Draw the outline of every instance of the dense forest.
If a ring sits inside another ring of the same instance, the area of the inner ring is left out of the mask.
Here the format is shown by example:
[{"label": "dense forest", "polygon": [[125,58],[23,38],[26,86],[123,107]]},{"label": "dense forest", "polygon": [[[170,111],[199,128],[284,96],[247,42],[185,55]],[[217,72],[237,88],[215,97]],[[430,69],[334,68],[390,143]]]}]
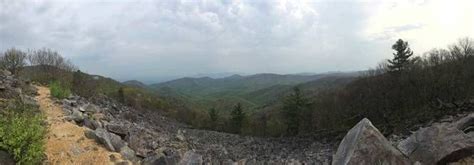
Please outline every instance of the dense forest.
[{"label": "dense forest", "polygon": [[[126,105],[145,111],[154,111],[199,128],[259,136],[298,136],[309,135],[338,136],[366,116],[385,134],[409,132],[412,125],[425,122],[452,113],[465,102],[474,98],[474,72],[474,41],[469,38],[464,38],[444,49],[434,49],[419,56],[414,55],[407,42],[399,39],[392,47],[394,52],[393,58],[382,62],[375,68],[364,72],[327,74],[307,76],[295,75],[275,75],[265,74],[246,77],[237,75],[217,80],[206,78],[199,79],[199,84],[194,80],[185,79],[147,86],[138,82],[130,83],[121,83],[110,78],[84,73],[57,52],[49,49],[23,51],[13,47],[2,54],[1,67],[8,70],[24,79],[60,88],[64,97],[73,93],[89,98],[104,96],[112,97]],[[207,84],[207,88],[202,88],[201,84]]]}]

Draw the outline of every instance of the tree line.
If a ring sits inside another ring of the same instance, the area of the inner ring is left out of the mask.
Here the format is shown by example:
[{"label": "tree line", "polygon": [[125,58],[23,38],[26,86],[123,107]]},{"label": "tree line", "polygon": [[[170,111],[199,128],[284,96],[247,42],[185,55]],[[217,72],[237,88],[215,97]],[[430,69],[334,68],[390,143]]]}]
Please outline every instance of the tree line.
[{"label": "tree line", "polygon": [[[332,89],[323,89],[313,96],[308,96],[296,86],[291,92],[278,103],[260,111],[246,113],[243,120],[236,116],[235,110],[229,114],[219,114],[220,111],[213,108],[208,111],[207,116],[194,119],[203,121],[204,127],[221,131],[263,136],[290,136],[310,134],[318,134],[326,136],[338,136],[342,134],[363,118],[367,117],[386,135],[394,133],[407,133],[417,124],[423,123],[450,114],[459,113],[457,106],[474,98],[474,57],[474,41],[469,38],[463,38],[446,49],[433,49],[420,56],[415,56],[408,43],[400,38],[392,46],[394,58],[383,61],[374,69],[370,69],[362,76],[344,86]],[[450,109],[443,105],[453,105]],[[240,128],[237,132],[236,127]],[[216,122],[221,120],[225,122]]]}]

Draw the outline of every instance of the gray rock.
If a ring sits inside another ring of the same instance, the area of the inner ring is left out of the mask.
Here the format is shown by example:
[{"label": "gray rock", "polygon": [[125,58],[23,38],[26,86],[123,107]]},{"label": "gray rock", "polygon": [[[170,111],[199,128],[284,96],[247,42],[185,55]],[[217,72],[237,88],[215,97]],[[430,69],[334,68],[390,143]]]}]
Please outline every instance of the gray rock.
[{"label": "gray rock", "polygon": [[0,150],[0,165],[14,165],[16,164],[14,158],[13,160],[13,156],[6,152],[2,150]]},{"label": "gray rock", "polygon": [[469,132],[471,127],[474,126],[474,113],[473,113],[461,119],[456,122],[455,122],[453,126],[462,131],[466,133]]},{"label": "gray rock", "polygon": [[203,163],[202,155],[200,155],[196,153],[193,151],[187,151],[184,155],[182,159],[180,160],[179,164],[182,165],[199,165]]},{"label": "gray rock", "polygon": [[365,118],[362,120],[348,132],[340,144],[332,162],[333,165],[361,164],[411,164],[409,160],[399,151],[390,144],[390,143],[368,119]]},{"label": "gray rock", "polygon": [[120,150],[120,154],[126,159],[133,162],[137,162],[138,160],[137,156],[136,158],[136,153],[132,149],[127,146],[123,146]]},{"label": "gray rock", "polygon": [[102,127],[101,123],[95,120],[86,118],[83,121],[84,126],[85,126],[93,130],[94,130],[98,128],[102,128]]},{"label": "gray rock", "polygon": [[166,165],[166,163],[165,159],[163,155],[158,154],[154,153],[156,154],[153,154],[149,156],[142,160],[142,165]]},{"label": "gray rock", "polygon": [[62,101],[64,106],[76,107],[77,105],[77,101],[75,100],[63,99],[63,101]]},{"label": "gray rock", "polygon": [[181,141],[184,141],[185,139],[184,134],[182,130],[178,130],[177,135],[176,133],[176,138]]},{"label": "gray rock", "polygon": [[22,95],[24,94],[20,95],[21,100],[23,103],[23,104],[35,107],[39,107],[39,105],[33,97],[26,95]]},{"label": "gray rock", "polygon": [[112,145],[115,150],[113,151],[119,152],[122,147],[126,146],[125,140],[124,142],[120,137],[121,136],[116,135],[112,133],[107,133],[109,134],[109,138]]},{"label": "gray rock", "polygon": [[148,153],[153,152],[152,146],[151,145],[148,141],[151,139],[154,139],[154,137],[146,133],[142,132],[129,132],[131,133],[127,136],[126,140],[128,143],[130,148],[132,148],[136,153],[138,155],[142,157],[147,157],[148,155]]},{"label": "gray rock", "polygon": [[[110,133],[105,130],[106,129],[100,128],[98,128],[94,131],[86,131],[85,134],[86,137],[96,140],[99,143],[104,145],[108,150],[112,151],[116,151],[113,144],[112,145]],[[118,145],[116,144],[116,146],[120,146]]]},{"label": "gray rock", "polygon": [[474,154],[474,138],[463,132],[462,129],[468,126],[472,115],[471,115],[466,118],[462,119],[458,122],[453,124],[439,124],[426,128],[422,128],[406,139],[400,142],[398,146],[401,152],[408,156],[411,160],[420,162],[424,164],[445,164],[451,162],[456,161]]},{"label": "gray rock", "polygon": [[83,108],[85,112],[90,112],[94,113],[96,112],[100,112],[100,108],[96,105],[92,104],[88,104],[84,107]]},{"label": "gray rock", "polygon": [[124,125],[114,124],[107,124],[106,127],[107,130],[118,135],[122,137],[125,137],[128,133],[128,127]]},{"label": "gray rock", "polygon": [[80,112],[77,108],[73,108],[75,109],[72,109],[72,114],[70,115],[71,119],[78,123],[79,123],[83,122],[84,118],[84,116],[82,112]]}]

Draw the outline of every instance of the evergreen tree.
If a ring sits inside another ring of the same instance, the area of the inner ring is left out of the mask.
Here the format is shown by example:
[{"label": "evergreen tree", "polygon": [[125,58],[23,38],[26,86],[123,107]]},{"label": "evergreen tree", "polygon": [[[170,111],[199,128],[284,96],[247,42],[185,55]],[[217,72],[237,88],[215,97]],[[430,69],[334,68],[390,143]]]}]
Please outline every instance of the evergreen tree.
[{"label": "evergreen tree", "polygon": [[240,133],[244,119],[245,119],[245,113],[243,111],[242,107],[240,103],[237,103],[234,107],[234,108],[231,113],[231,120],[233,129],[235,133]]},{"label": "evergreen tree", "polygon": [[83,92],[84,80],[84,76],[83,76],[81,71],[79,70],[77,70],[77,71],[73,73],[73,77],[72,88],[73,91],[78,94],[81,95],[85,92]]},{"label": "evergreen tree", "polygon": [[118,97],[120,102],[124,104],[125,104],[126,99],[125,101],[124,87],[120,87],[118,91]]},{"label": "evergreen tree", "polygon": [[413,55],[413,53],[409,47],[408,42],[406,42],[401,39],[399,39],[392,47],[395,51],[395,53],[393,53],[394,57],[392,60],[388,60],[388,61],[390,65],[388,66],[390,71],[400,71],[404,70],[409,63],[410,62],[409,58]]},{"label": "evergreen tree", "polygon": [[297,135],[299,131],[300,124],[301,114],[308,106],[308,101],[304,98],[303,97],[299,88],[295,87],[293,90],[293,93],[286,97],[284,101],[284,106],[283,108],[286,121],[287,129],[287,134],[290,135]]},{"label": "evergreen tree", "polygon": [[219,119],[219,116],[218,111],[214,108],[210,108],[208,112],[211,123],[211,127],[214,129],[216,128],[218,117]]}]

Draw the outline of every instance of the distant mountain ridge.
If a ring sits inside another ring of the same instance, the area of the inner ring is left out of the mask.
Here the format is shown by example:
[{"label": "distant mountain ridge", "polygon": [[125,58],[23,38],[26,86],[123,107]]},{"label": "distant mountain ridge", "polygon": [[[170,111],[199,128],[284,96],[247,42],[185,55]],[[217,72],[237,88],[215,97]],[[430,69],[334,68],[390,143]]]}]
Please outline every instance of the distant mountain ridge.
[{"label": "distant mountain ridge", "polygon": [[[187,77],[149,85],[150,88],[161,95],[165,95],[173,97],[182,98],[194,106],[202,104],[201,108],[206,108],[217,105],[227,107],[232,104],[240,102],[251,107],[259,106],[279,99],[287,93],[294,86],[301,84],[306,88],[312,89],[321,86],[331,86],[326,83],[318,83],[317,81],[321,79],[325,82],[335,79],[344,78],[348,77],[353,78],[359,76],[360,72],[332,72],[334,73],[316,74],[282,74],[264,73],[245,76],[236,74],[222,78],[217,78],[205,77],[195,78]],[[311,84],[314,80],[316,83]],[[305,85],[305,83],[311,83]]]},{"label": "distant mountain ridge", "polygon": [[122,84],[133,87],[142,88],[149,88],[147,87],[149,86],[144,83],[140,81],[136,80],[130,80],[122,82]]}]

